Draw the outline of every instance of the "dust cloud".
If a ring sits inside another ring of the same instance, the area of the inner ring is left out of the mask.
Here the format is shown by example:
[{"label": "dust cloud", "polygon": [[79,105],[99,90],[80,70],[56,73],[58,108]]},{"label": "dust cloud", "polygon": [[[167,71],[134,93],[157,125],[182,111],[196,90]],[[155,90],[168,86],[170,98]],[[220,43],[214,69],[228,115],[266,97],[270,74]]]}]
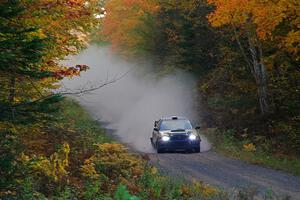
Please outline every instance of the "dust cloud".
[{"label": "dust cloud", "polygon": [[[192,120],[193,126],[198,125],[193,96],[195,82],[191,76],[182,72],[175,72],[171,74],[163,76],[158,76],[151,71],[151,64],[142,64],[138,62],[127,61],[112,53],[109,47],[91,46],[78,55],[68,58],[64,63],[69,65],[84,64],[90,66],[90,69],[79,76],[72,79],[66,79],[62,81],[63,90],[74,90],[91,87],[107,80],[111,80],[126,74],[123,78],[100,89],[76,98],[88,111],[93,117],[101,122],[106,129],[114,130],[113,134],[122,142],[141,152],[151,153],[155,152],[150,143],[150,137],[152,133],[154,121],[164,116],[185,116]],[[201,151],[206,151],[210,149],[210,145],[204,136],[202,136]]]}]

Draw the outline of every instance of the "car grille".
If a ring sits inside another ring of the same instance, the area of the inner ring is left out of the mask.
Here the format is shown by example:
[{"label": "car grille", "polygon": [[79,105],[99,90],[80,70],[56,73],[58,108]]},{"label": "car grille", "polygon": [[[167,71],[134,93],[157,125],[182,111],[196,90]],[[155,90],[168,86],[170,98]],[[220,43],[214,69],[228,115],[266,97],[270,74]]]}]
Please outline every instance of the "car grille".
[{"label": "car grille", "polygon": [[188,135],[184,134],[175,134],[177,135],[172,135],[170,139],[173,141],[187,140],[188,139]]}]

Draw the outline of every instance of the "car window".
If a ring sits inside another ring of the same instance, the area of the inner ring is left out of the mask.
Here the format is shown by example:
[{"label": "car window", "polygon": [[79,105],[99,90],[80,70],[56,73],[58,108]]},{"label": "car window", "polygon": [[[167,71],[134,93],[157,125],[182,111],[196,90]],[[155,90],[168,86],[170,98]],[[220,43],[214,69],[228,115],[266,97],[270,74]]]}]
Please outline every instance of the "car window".
[{"label": "car window", "polygon": [[160,125],[160,130],[170,130],[187,129],[192,129],[191,122],[190,124],[189,120],[163,120]]}]

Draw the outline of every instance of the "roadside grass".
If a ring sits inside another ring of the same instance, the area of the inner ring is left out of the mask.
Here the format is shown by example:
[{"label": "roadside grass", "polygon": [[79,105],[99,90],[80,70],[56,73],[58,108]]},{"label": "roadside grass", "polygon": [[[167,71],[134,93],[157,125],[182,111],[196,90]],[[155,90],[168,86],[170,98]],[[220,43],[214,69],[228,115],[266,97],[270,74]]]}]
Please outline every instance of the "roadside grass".
[{"label": "roadside grass", "polygon": [[[57,116],[63,123],[64,128],[70,130],[74,129],[73,130],[79,135],[80,135],[85,142],[89,142],[89,144],[97,143],[112,142],[113,140],[109,136],[105,134],[105,130],[101,128],[98,121],[94,120],[85,110],[83,107],[78,104],[75,100],[69,99],[68,98],[61,102],[61,113]],[[86,140],[83,139],[85,138]]]},{"label": "roadside grass", "polygon": [[294,175],[300,176],[300,157],[276,153],[273,153],[272,144],[266,142],[262,142],[252,141],[246,138],[239,140],[233,136],[235,131],[230,130],[226,131],[222,131],[217,129],[207,129],[202,132],[211,141],[213,148],[216,152],[226,156],[236,158],[245,161],[249,163],[256,164],[266,167],[270,168],[284,171],[290,173]]}]

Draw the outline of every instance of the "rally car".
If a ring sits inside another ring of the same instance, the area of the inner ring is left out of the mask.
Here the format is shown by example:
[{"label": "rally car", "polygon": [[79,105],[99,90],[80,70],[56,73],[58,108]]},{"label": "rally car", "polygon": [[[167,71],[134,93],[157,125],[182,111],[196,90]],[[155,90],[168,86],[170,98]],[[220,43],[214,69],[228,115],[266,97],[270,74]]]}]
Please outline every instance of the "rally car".
[{"label": "rally car", "polygon": [[157,153],[162,153],[168,151],[186,151],[200,153],[200,144],[201,140],[199,135],[197,131],[200,127],[193,128],[190,122],[187,118],[183,117],[178,117],[174,116],[172,117],[168,117],[162,118],[154,123],[154,127],[152,135],[150,139],[153,146],[157,151]]}]

